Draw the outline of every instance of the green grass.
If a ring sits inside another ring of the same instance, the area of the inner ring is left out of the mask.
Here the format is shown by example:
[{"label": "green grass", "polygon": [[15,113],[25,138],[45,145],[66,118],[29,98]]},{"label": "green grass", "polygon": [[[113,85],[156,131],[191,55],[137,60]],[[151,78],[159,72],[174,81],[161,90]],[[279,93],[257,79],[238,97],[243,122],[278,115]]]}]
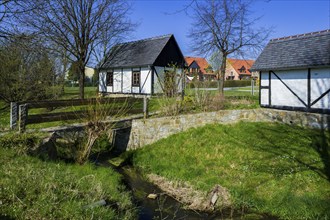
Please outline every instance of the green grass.
[{"label": "green grass", "polygon": [[[0,100],[0,132],[4,130],[8,130],[10,126],[10,105],[5,103],[4,102]],[[63,126],[79,122],[76,120],[70,120],[72,121],[67,121],[51,122],[39,124],[28,125],[27,129],[28,128],[37,129],[41,128],[59,126]],[[78,99],[79,97],[79,87],[64,87],[64,94],[58,99]],[[97,93],[97,88],[95,87],[85,87],[85,98],[92,98],[96,97]],[[33,110],[28,112],[33,114],[44,113],[48,111],[45,109],[33,109]],[[56,112],[63,111],[63,108],[59,109],[56,109],[52,112]],[[68,111],[72,110],[72,108],[65,108],[64,111]]]},{"label": "green grass", "polygon": [[[64,93],[62,97],[59,98],[61,99],[78,99],[79,97],[79,87],[64,87]],[[85,98],[95,98],[97,95],[97,87],[85,87],[84,90]]]},{"label": "green grass", "polygon": [[195,89],[186,89],[184,101],[181,104],[177,97],[172,98],[162,97],[164,96],[156,97],[152,97],[149,103],[150,112],[158,111],[164,113],[165,111],[165,115],[171,115],[193,113],[207,111],[227,110],[238,109],[254,109],[259,108],[259,94],[257,93],[251,96],[251,92],[247,92],[244,90],[249,90],[250,87],[240,87],[230,90],[224,91],[224,99],[220,99],[218,90],[200,90],[197,94]]},{"label": "green grass", "polygon": [[154,173],[165,177],[171,180],[187,181],[198,189],[209,192],[217,183],[229,189],[233,198],[235,207],[239,209],[246,208],[258,212],[267,213],[285,219],[330,219],[330,177],[329,170],[330,158],[330,134],[325,132],[280,124],[254,123],[241,122],[233,125],[210,125],[171,136],[158,142],[139,150],[134,153],[133,164],[147,173]]},{"label": "green grass", "polygon": [[[12,146],[5,147],[1,145],[0,150],[0,218],[7,216],[14,219],[135,219],[136,215],[136,209],[132,203],[130,194],[125,189],[121,182],[121,176],[110,168],[102,168],[89,164],[81,166],[62,162],[47,162],[28,155]],[[92,208],[85,207],[103,199],[110,205]]]},{"label": "green grass", "polygon": [[1,100],[0,101],[0,133],[2,130],[6,130],[9,129],[10,119],[10,108],[6,103]]},{"label": "green grass", "polygon": [[[250,89],[246,87],[241,88],[239,87],[229,91],[225,91],[225,99],[221,105],[224,106],[220,109],[253,109],[259,107],[258,94],[252,96],[250,92],[245,92],[240,90]],[[6,106],[4,102],[0,102],[0,131],[9,130],[10,116],[10,109],[8,105]],[[149,112],[161,111],[165,107],[169,105],[173,105],[176,101],[166,99],[165,104],[163,98],[159,97],[153,97],[149,103]],[[27,125],[27,129],[36,129],[59,126],[64,126],[72,124],[81,122],[81,120],[67,120],[69,121],[46,122],[47,123],[33,124]],[[79,98],[79,87],[64,87],[64,94],[58,99],[75,99]],[[202,110],[191,105],[193,103],[183,103],[183,113],[197,112],[201,112]],[[91,98],[96,97],[97,87],[85,87],[85,98]],[[64,108],[58,108],[51,111],[52,112],[61,112],[66,111],[79,110],[79,107],[68,107]],[[45,109],[30,109],[29,114],[49,113],[49,110]],[[193,90],[187,88],[186,92],[187,96],[193,97],[194,95]],[[218,94],[219,91],[213,90],[206,93],[210,93],[210,96],[214,96]],[[209,111],[213,111],[212,107]]]}]

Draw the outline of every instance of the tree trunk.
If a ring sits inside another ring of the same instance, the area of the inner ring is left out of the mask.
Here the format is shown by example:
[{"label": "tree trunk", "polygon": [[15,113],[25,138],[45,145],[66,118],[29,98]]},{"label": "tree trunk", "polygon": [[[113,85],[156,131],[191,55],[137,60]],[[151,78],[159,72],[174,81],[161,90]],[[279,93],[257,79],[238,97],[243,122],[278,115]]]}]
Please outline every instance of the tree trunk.
[{"label": "tree trunk", "polygon": [[225,79],[226,63],[227,55],[223,55],[222,58],[221,67],[218,73],[218,90],[221,97],[225,96],[224,95],[224,85]]},{"label": "tree trunk", "polygon": [[79,68],[79,95],[80,99],[84,99],[84,93],[85,71],[85,66],[83,62],[81,61],[78,62]]}]

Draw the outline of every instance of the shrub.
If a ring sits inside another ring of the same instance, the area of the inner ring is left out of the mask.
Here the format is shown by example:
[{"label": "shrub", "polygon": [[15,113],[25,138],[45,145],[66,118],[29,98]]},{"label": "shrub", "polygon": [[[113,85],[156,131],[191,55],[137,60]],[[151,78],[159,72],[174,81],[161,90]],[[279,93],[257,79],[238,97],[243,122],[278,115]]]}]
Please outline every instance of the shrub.
[{"label": "shrub", "polygon": [[227,87],[241,87],[250,86],[251,84],[251,80],[227,80],[226,82],[225,80],[224,86]]},{"label": "shrub", "polygon": [[[187,88],[218,88],[218,81],[193,81],[186,84]],[[251,80],[226,80],[224,84],[225,87],[241,87],[250,86],[251,84]]]},{"label": "shrub", "polygon": [[181,97],[169,97],[165,95],[157,99],[158,104],[160,111],[161,114],[167,116],[175,116],[182,112],[183,110],[183,103],[180,98]]},{"label": "shrub", "polygon": [[218,88],[218,82],[216,81],[192,81],[186,84],[187,89],[188,88]]}]

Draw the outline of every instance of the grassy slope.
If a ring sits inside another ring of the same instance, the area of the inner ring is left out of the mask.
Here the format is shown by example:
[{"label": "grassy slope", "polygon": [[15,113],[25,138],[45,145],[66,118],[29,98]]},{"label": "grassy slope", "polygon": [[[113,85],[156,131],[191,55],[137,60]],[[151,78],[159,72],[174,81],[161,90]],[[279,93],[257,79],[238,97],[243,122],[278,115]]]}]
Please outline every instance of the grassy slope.
[{"label": "grassy slope", "polygon": [[[4,148],[0,148],[0,199],[1,203],[0,208],[0,218],[6,215],[16,219],[134,219],[136,212],[130,199],[130,195],[126,192],[120,182],[120,176],[109,168],[97,168],[89,164],[82,166],[66,164],[62,162],[47,162],[25,155],[17,155],[13,149]],[[99,207],[91,209],[84,209],[85,206],[102,199],[112,202],[112,206],[108,207]]]},{"label": "grassy slope", "polygon": [[[171,179],[189,182],[199,189],[209,191],[216,183],[228,188],[233,196],[236,208],[248,207],[260,212],[270,213],[282,218],[295,219],[323,217],[330,218],[330,190],[329,177],[324,168],[325,163],[329,163],[330,145],[330,135],[320,131],[306,129],[279,124],[253,123],[240,123],[233,125],[211,125],[196,129],[192,129],[186,132],[172,136],[135,152],[134,164],[147,172],[155,173]],[[318,152],[321,146],[327,150]]]}]

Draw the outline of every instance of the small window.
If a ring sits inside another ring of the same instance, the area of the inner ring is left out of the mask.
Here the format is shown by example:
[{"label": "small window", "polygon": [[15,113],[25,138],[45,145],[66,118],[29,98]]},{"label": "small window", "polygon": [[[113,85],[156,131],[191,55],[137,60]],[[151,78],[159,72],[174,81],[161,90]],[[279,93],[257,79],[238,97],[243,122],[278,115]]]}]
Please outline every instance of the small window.
[{"label": "small window", "polygon": [[109,86],[113,86],[113,72],[107,72],[106,79],[106,85]]},{"label": "small window", "polygon": [[139,87],[140,85],[140,71],[133,71],[132,74],[132,86],[136,86]]}]

